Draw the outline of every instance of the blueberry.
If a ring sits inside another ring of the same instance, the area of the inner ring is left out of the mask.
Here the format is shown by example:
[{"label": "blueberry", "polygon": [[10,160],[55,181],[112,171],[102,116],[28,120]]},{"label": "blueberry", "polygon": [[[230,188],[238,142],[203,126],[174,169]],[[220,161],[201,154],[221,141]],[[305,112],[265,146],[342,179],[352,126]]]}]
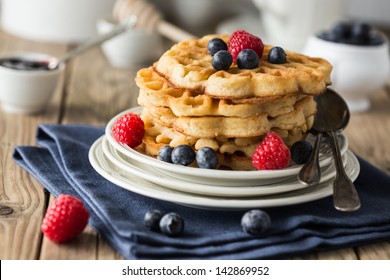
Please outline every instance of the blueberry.
[{"label": "blueberry", "polygon": [[159,231],[160,227],[159,226],[160,221],[163,215],[163,214],[161,211],[157,210],[152,210],[145,213],[144,220],[144,225],[149,229],[153,231]]},{"label": "blueberry", "polygon": [[228,46],[227,45],[222,39],[218,38],[212,38],[208,43],[208,51],[212,56],[218,52],[218,51],[223,50],[228,50]]},{"label": "blueberry", "polygon": [[174,148],[168,145],[163,147],[158,151],[158,154],[157,158],[162,161],[170,163],[172,163],[172,159],[171,156],[173,149]]},{"label": "blueberry", "polygon": [[370,37],[369,41],[369,45],[374,46],[382,45],[385,41],[382,35],[380,34],[372,34]]},{"label": "blueberry", "polygon": [[348,22],[339,22],[335,24],[331,30],[330,35],[333,42],[337,42],[349,38],[351,35],[352,24]]},{"label": "blueberry", "polygon": [[316,36],[321,39],[327,41],[333,42],[337,42],[337,39],[335,35],[331,32],[327,31],[323,31],[323,32],[318,33]]},{"label": "blueberry", "polygon": [[214,169],[216,169],[218,165],[218,159],[217,154],[212,148],[208,147],[201,147],[203,148],[199,149],[196,155],[196,160],[199,168]]},{"label": "blueberry", "polygon": [[188,145],[180,145],[176,147],[175,147],[172,152],[171,157],[173,163],[186,166],[190,164],[195,160],[196,154],[192,147]]},{"label": "blueberry", "polygon": [[171,237],[176,236],[183,232],[184,228],[184,221],[181,216],[176,213],[172,212],[164,215],[161,219],[159,225],[161,232]]},{"label": "blueberry", "polygon": [[294,163],[299,164],[305,164],[308,160],[311,154],[313,148],[311,144],[304,140],[303,140],[295,142],[291,147],[290,150],[291,155],[291,159]]},{"label": "blueberry", "polygon": [[31,71],[38,70],[36,71],[43,70],[49,70],[48,65],[46,62],[34,61],[27,60],[16,58],[5,58],[0,60],[0,65],[4,67],[16,70]]},{"label": "blueberry", "polygon": [[230,67],[233,61],[232,55],[227,51],[225,50],[221,50],[214,54],[214,55],[212,58],[212,65],[214,69],[219,70],[228,70]]},{"label": "blueberry", "polygon": [[260,235],[269,229],[271,225],[271,220],[269,214],[261,210],[257,209],[254,210],[251,210],[245,213],[242,217],[241,221],[241,225],[244,231],[252,235],[256,236]]},{"label": "blueberry", "polygon": [[257,53],[254,50],[250,49],[244,49],[238,54],[237,59],[237,64],[238,68],[243,69],[253,69],[258,67],[259,61],[259,57]]},{"label": "blueberry", "polygon": [[356,23],[352,26],[351,33],[351,38],[354,43],[360,45],[364,45],[369,43],[370,34],[371,30],[371,26],[369,24],[365,23]]},{"label": "blueberry", "polygon": [[268,54],[268,62],[275,64],[281,64],[285,62],[286,60],[286,54],[283,48],[277,46],[271,48]]}]

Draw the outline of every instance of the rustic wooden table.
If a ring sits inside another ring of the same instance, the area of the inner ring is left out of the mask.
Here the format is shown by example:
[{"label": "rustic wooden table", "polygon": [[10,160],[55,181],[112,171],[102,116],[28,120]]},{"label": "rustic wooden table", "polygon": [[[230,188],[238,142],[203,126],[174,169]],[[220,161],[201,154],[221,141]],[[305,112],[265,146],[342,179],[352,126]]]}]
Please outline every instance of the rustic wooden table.
[{"label": "rustic wooden table", "polygon": [[[0,259],[93,259],[123,259],[103,239],[90,228],[86,229],[80,237],[70,243],[58,245],[45,238],[39,230],[47,205],[53,199],[34,178],[12,161],[12,153],[16,145],[35,145],[35,135],[37,126],[42,123],[51,123],[68,124],[72,123],[98,125],[104,125],[116,114],[137,104],[136,100],[138,91],[134,81],[136,69],[119,70],[109,66],[102,53],[100,48],[96,47],[76,58],[69,63],[58,87],[45,112],[37,115],[21,115],[6,113],[0,110],[0,204],[12,208],[12,214],[6,209],[0,210]],[[390,173],[390,146],[388,140],[390,128],[390,97],[389,90],[383,90],[372,96],[372,109],[366,113],[353,115],[346,132],[350,142],[351,150],[380,168]],[[296,259],[390,259],[390,241],[367,246],[301,256]],[[0,54],[12,51],[35,51],[59,56],[71,47],[63,45],[38,43],[9,35],[0,30]]]}]

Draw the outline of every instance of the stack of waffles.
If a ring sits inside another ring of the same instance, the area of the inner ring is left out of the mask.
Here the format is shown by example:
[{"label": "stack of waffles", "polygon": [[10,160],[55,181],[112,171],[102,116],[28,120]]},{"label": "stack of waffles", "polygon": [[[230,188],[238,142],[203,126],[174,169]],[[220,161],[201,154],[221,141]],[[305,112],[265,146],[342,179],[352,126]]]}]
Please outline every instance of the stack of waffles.
[{"label": "stack of waffles", "polygon": [[271,47],[266,45],[258,67],[254,69],[240,69],[234,64],[226,71],[217,71],[212,66],[212,58],[207,49],[207,45],[210,39],[219,37],[227,43],[229,35],[208,35],[199,39],[192,39],[178,43],[169,50],[151,67],[142,69],[137,73],[136,82],[140,89],[138,101],[142,108],[141,116],[145,123],[146,133],[143,141],[145,153],[156,157],[160,148],[166,145],[174,147],[183,144],[191,145],[196,151],[205,146],[213,148],[217,152],[221,166],[236,170],[254,170],[251,162],[252,154],[267,132],[271,130],[279,134],[288,146],[305,137],[308,130],[312,127],[316,106],[313,96],[324,93],[330,82],[331,65],[327,61],[320,58],[312,58],[298,53],[286,52],[286,62],[282,64],[272,64],[267,61],[268,52]]}]

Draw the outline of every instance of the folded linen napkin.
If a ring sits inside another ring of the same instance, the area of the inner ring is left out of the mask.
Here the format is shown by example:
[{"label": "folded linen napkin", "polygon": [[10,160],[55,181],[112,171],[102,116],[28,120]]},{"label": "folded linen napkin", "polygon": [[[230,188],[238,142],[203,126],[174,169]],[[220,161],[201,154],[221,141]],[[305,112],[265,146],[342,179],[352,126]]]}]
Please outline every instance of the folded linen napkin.
[{"label": "folded linen napkin", "polygon": [[[311,252],[357,246],[390,239],[390,177],[359,157],[361,172],[355,183],[361,198],[362,206],[360,210],[352,213],[339,212],[333,208],[331,197],[297,205],[264,209],[270,214],[272,221],[272,228],[261,237],[250,236],[241,230],[240,221],[244,211],[234,211],[230,212],[195,209],[146,197],[120,188],[102,177],[93,169],[88,160],[88,151],[91,146],[104,132],[104,128],[79,125],[40,125],[37,132],[37,147],[23,146],[15,147],[14,160],[40,181],[45,188],[55,196],[64,193],[76,196],[83,200],[90,213],[89,224],[114,248],[127,259],[280,259]],[[185,231],[179,237],[168,237],[163,234],[149,231],[143,226],[143,217],[146,212],[153,209],[178,213],[185,219]]]}]

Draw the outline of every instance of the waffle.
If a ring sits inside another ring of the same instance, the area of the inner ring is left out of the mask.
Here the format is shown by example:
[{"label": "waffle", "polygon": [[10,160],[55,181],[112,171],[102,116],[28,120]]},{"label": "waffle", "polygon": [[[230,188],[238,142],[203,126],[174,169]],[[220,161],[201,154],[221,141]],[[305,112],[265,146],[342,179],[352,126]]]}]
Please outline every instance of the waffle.
[{"label": "waffle", "polygon": [[285,130],[289,130],[295,127],[300,127],[306,123],[306,118],[313,116],[316,110],[316,104],[312,96],[306,96],[294,105],[294,110],[286,114],[279,115],[275,117],[270,117],[265,113],[258,114],[253,116],[244,118],[234,117],[217,117],[213,116],[193,117],[177,117],[170,108],[164,107],[145,107],[143,110],[148,112],[154,119],[154,122],[167,127],[171,127],[183,134],[198,138],[213,138],[218,136],[227,137],[253,137],[262,135],[274,128]]},{"label": "waffle", "polygon": [[281,97],[243,99],[243,103],[236,102],[226,99],[220,99],[212,98],[204,94],[186,89],[180,88],[175,88],[169,85],[168,81],[153,70],[153,66],[139,70],[136,77],[136,82],[140,89],[138,100],[139,105],[147,107],[167,107],[171,109],[174,115],[179,117],[184,116],[214,116],[237,117],[246,118],[264,113],[271,117],[288,113],[294,110],[294,104],[303,96],[297,94]]},{"label": "waffle", "polygon": [[[154,118],[150,115],[148,111],[144,110],[141,116],[145,124],[146,132],[143,141],[145,153],[152,156],[157,156],[159,149],[166,145],[174,147],[182,144],[191,145],[196,151],[205,146],[213,148],[217,152],[220,164],[225,167],[235,170],[253,170],[251,159],[253,152],[261,141],[264,136],[235,138],[222,137],[206,138],[198,138],[182,134],[172,128],[156,123]],[[299,127],[294,127],[289,130],[274,129],[274,131],[280,135],[286,145],[290,146],[297,141],[303,139],[308,131],[312,126],[314,118],[315,117],[311,116],[306,119],[306,123]]]},{"label": "waffle", "polygon": [[267,45],[264,46],[264,52],[258,67],[250,70],[240,69],[234,64],[226,71],[216,71],[212,66],[211,62],[212,58],[208,53],[207,46],[209,40],[218,37],[227,42],[230,35],[207,35],[200,39],[192,39],[180,42],[164,53],[155,64],[155,69],[171,83],[174,87],[183,88],[199,91],[211,97],[222,99],[238,99],[258,97],[266,97],[283,96],[300,93],[308,95],[317,95],[323,93],[331,82],[330,75],[332,68],[329,62],[320,58],[314,58],[292,52],[286,51],[286,62],[282,64],[271,64],[266,61],[271,46]]}]

